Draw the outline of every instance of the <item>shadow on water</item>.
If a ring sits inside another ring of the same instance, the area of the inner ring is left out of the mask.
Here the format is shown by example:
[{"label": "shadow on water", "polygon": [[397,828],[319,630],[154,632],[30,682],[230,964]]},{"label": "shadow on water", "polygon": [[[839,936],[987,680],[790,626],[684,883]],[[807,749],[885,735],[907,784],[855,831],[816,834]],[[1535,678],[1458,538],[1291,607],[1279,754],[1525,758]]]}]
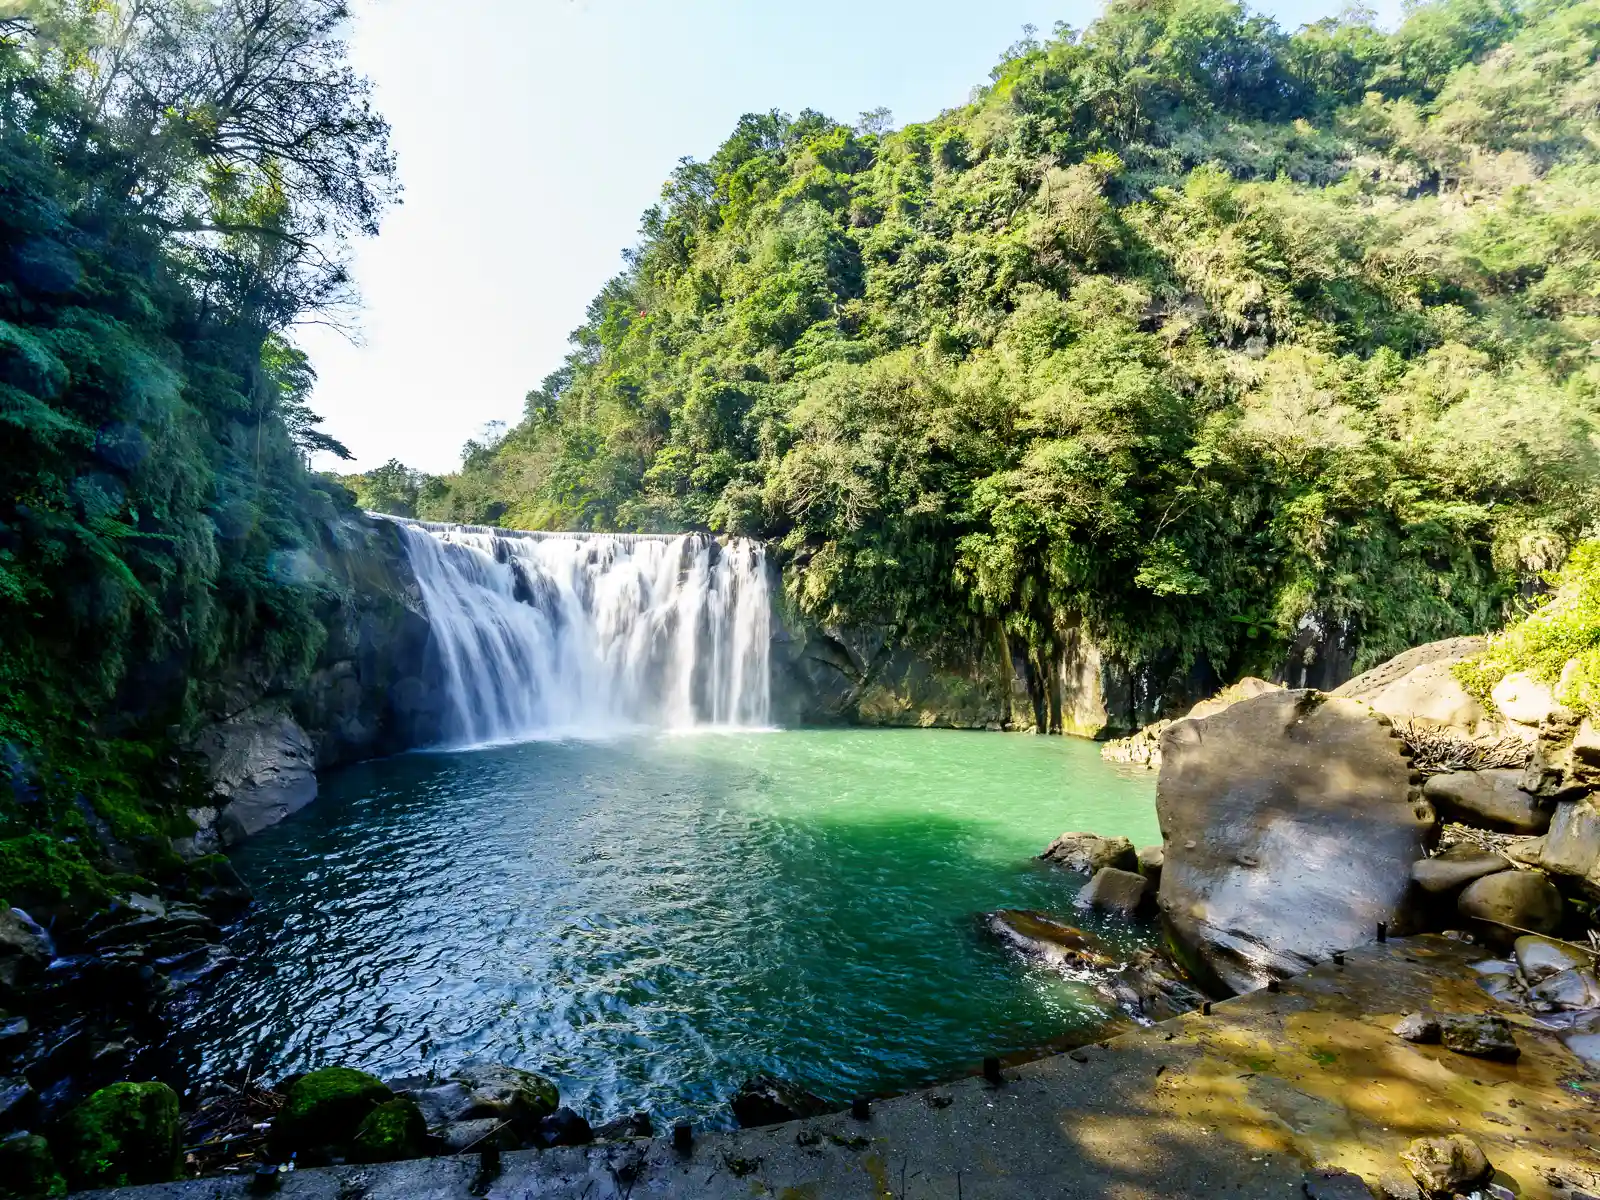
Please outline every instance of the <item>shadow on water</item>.
[{"label": "shadow on water", "polygon": [[985,1054],[1018,1052],[1100,1024],[1105,1015],[1088,988],[1021,965],[978,934],[972,914],[997,907],[1067,908],[1080,879],[1030,860],[1054,834],[1069,826],[1148,839],[1155,829],[1149,785],[1114,776],[1086,743],[958,735],[845,732],[535,744],[456,754],[411,755],[354,768],[330,780],[319,803],[242,848],[237,860],[259,900],[234,937],[243,964],[188,1006],[175,1049],[192,1073],[249,1068],[268,1077],[335,1061],[393,1075],[475,1060],[527,1065],[556,1077],[567,1100],[597,1120],[637,1109],[718,1121],[733,1088],[755,1070],[778,1072],[831,1097],[892,1090],[961,1073]]}]

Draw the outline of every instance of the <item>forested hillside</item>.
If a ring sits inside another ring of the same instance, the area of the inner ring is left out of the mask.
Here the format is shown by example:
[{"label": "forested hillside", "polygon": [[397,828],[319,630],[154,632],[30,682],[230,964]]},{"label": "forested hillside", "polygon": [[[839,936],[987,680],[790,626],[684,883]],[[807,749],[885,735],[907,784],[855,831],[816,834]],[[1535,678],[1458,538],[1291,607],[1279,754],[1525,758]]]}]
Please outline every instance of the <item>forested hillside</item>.
[{"label": "forested hillside", "polygon": [[624,269],[591,303],[565,363],[530,395],[520,424],[468,450],[459,474],[429,480],[396,464],[355,481],[368,504],[427,517],[533,528],[704,529],[761,535],[781,543],[790,598],[814,620],[887,622],[924,647],[1004,629],[1041,655],[1079,613],[1100,642],[1126,658],[1205,656],[1224,676],[1270,667],[1306,619],[1350,630],[1363,668],[1414,643],[1497,625],[1520,588],[1557,563],[1593,520],[1600,371],[1600,0],[1438,0],[1385,34],[1359,12],[1290,33],[1229,0],[1117,0],[1090,28],[1017,43],[965,106],[891,133],[882,113],[847,126],[816,113],[747,115],[709,162],[683,160],[648,213]]},{"label": "forested hillside", "polygon": [[163,835],[193,832],[188,822],[162,827],[181,799],[171,787],[172,736],[192,724],[224,668],[248,659],[257,673],[286,687],[307,670],[324,636],[315,609],[325,583],[308,565],[318,520],[350,500],[304,469],[308,451],[343,449],[319,432],[306,405],[312,369],[283,335],[293,321],[349,301],[343,249],[350,237],[371,231],[394,190],[385,123],[369,109],[366,83],[349,71],[338,35],[348,14],[336,0],[157,0],[132,6],[63,0],[0,6],[0,782],[0,899],[55,899],[99,886],[90,865],[100,822],[152,872],[176,865]]}]

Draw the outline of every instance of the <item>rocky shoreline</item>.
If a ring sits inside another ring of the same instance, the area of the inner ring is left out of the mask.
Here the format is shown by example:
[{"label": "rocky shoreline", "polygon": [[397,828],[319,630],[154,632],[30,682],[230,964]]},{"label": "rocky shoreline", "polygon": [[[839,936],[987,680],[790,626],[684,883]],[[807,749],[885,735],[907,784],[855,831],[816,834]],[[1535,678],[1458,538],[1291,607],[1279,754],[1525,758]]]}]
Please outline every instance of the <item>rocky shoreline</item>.
[{"label": "rocky shoreline", "polygon": [[[1483,649],[1481,639],[1460,639],[1417,649],[1329,693],[1248,680],[1139,736],[1159,774],[1157,800],[1163,845],[1145,848],[1088,833],[1063,833],[1040,856],[1083,879],[1073,910],[1159,926],[1168,950],[1119,951],[1075,924],[1078,917],[1032,911],[982,913],[980,926],[1003,945],[1092,985],[1130,1028],[1197,1010],[1227,996],[1269,989],[1374,938],[1444,930],[1483,944],[1482,1000],[1523,1014],[1557,1036],[1580,1073],[1600,1071],[1600,999],[1588,913],[1600,893],[1600,738],[1591,721],[1556,704],[1553,690],[1513,678],[1488,708],[1461,687],[1452,668]],[[319,749],[282,713],[254,713],[203,748],[213,803],[192,814],[196,832],[171,847],[188,865],[164,889],[130,890],[80,918],[58,913],[48,929],[20,908],[0,910],[0,1165],[16,1196],[230,1169],[273,1175],[293,1163],[362,1162],[579,1144],[655,1133],[646,1113],[594,1130],[537,1075],[498,1067],[390,1082],[337,1067],[263,1087],[259,1081],[207,1081],[187,1115],[164,1083],[128,1082],[162,1075],[159,1047],[164,1006],[231,962],[222,931],[250,896],[219,850],[312,799]],[[779,1079],[756,1077],[732,1101],[737,1122],[750,1126],[814,1116],[831,1106]],[[1413,1023],[1426,1039],[1449,1023],[1487,1015],[1418,1013]],[[326,1090],[338,1116],[302,1117]]]}]

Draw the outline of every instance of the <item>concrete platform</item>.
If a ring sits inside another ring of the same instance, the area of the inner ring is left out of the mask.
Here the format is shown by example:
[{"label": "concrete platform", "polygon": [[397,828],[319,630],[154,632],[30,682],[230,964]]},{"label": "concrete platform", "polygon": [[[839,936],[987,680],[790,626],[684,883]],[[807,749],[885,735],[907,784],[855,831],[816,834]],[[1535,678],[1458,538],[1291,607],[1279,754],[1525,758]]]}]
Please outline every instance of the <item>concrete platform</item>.
[{"label": "concrete platform", "polygon": [[[780,1200],[1018,1200],[1303,1197],[1308,1168],[1341,1167],[1375,1183],[1414,1137],[1460,1132],[1475,1139],[1498,1169],[1497,1184],[1528,1200],[1572,1200],[1586,1191],[1600,1195],[1600,1084],[1554,1036],[1515,1016],[1521,1060],[1503,1065],[1400,1041],[1389,1029],[1407,1011],[1481,1012],[1496,1009],[1468,967],[1484,950],[1428,935],[1361,948],[1285,983],[1279,993],[1260,991],[1105,1043],[1009,1069],[1000,1088],[976,1078],[874,1104],[867,1121],[844,1114],[761,1129],[703,1135],[685,1157],[665,1139],[503,1155],[499,1177],[473,1192],[478,1156],[295,1172],[278,1194],[290,1200],[457,1200],[477,1193],[498,1200],[547,1197],[557,1200],[770,1197]],[[222,1178],[94,1193],[119,1200],[230,1200],[250,1194],[246,1178]]]}]

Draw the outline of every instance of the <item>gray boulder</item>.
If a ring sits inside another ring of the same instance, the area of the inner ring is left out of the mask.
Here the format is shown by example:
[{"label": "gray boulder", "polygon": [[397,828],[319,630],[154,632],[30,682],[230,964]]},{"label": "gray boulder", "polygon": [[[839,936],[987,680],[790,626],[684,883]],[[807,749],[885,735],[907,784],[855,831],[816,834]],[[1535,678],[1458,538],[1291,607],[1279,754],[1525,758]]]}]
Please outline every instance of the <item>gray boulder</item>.
[{"label": "gray boulder", "polygon": [[1077,873],[1092,876],[1103,868],[1110,867],[1125,871],[1138,872],[1138,857],[1131,841],[1125,837],[1106,837],[1086,832],[1069,832],[1058,836],[1039,857],[1060,865]]},{"label": "gray boulder", "polygon": [[1424,784],[1424,794],[1433,804],[1442,819],[1496,831],[1532,835],[1544,834],[1550,823],[1551,808],[1520,788],[1524,772],[1517,770],[1498,769],[1479,771],[1458,771],[1432,776]]},{"label": "gray boulder", "polygon": [[1073,905],[1080,910],[1108,912],[1130,918],[1136,915],[1144,905],[1149,884],[1145,877],[1139,874],[1111,867],[1105,867],[1097,871],[1089,883],[1079,891]]},{"label": "gray boulder", "polygon": [[316,798],[315,751],[310,737],[288,715],[269,711],[255,711],[205,728],[196,740],[195,747],[205,758],[217,814],[216,828],[224,845],[232,846],[277,823]]},{"label": "gray boulder", "polygon": [[1578,800],[1558,803],[1538,854],[1538,865],[1554,874],[1575,878],[1591,893],[1600,894],[1600,808],[1592,796]]},{"label": "gray boulder", "polygon": [[1574,946],[1531,935],[1516,938],[1513,948],[1517,964],[1530,983],[1536,983],[1563,971],[1587,969],[1591,966],[1591,957]]},{"label": "gray boulder", "polygon": [[1383,664],[1348,681],[1331,694],[1337,697],[1361,700],[1395,721],[1460,729],[1470,736],[1494,731],[1496,723],[1481,703],[1464,688],[1451,671],[1453,664],[1483,651],[1487,645],[1483,637],[1464,637],[1435,642],[1409,650]]},{"label": "gray boulder", "polygon": [[1559,927],[1563,913],[1563,901],[1559,892],[1546,876],[1536,871],[1510,870],[1478,879],[1467,887],[1458,899],[1457,906],[1461,916],[1517,930],[1529,930],[1539,933],[1552,933]]},{"label": "gray boulder", "polygon": [[1412,878],[1422,890],[1431,894],[1446,894],[1464,887],[1479,878],[1511,869],[1511,863],[1505,856],[1485,850],[1470,843],[1458,843],[1434,857],[1422,860],[1413,865]]},{"label": "gray boulder", "polygon": [[1423,857],[1437,823],[1432,807],[1411,788],[1409,763],[1389,724],[1358,702],[1301,689],[1260,695],[1206,719],[1177,722],[1165,732],[1156,804],[1166,850],[1158,901],[1174,945],[1203,984],[1238,993],[1306,969],[1334,952],[1371,941],[1380,921],[1400,926],[1415,861]]}]

